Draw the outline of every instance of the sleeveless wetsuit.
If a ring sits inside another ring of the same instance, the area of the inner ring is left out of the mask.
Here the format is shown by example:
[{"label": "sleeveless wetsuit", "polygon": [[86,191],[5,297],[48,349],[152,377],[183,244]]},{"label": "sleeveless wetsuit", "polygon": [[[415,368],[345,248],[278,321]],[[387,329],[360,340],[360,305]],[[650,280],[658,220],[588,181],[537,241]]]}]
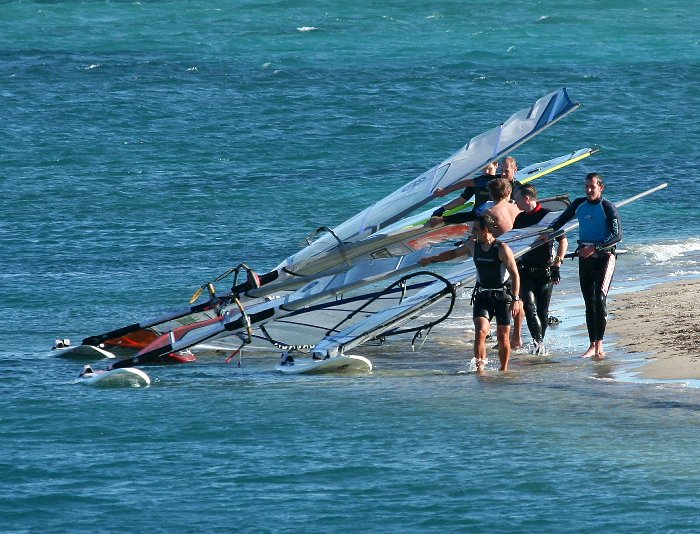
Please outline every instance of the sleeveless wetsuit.
[{"label": "sleeveless wetsuit", "polygon": [[490,321],[495,315],[498,326],[510,326],[510,293],[509,274],[498,254],[500,245],[499,241],[494,241],[489,250],[484,251],[479,243],[475,243],[473,259],[477,270],[477,285],[475,289],[473,304],[473,318],[484,317]]}]

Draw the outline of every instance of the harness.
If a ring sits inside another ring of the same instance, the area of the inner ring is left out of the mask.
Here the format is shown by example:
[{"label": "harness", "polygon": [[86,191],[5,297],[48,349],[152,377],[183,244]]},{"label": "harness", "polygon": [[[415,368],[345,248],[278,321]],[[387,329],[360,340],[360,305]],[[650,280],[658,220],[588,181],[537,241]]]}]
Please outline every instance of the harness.
[{"label": "harness", "polygon": [[512,287],[509,280],[500,287],[496,288],[485,288],[481,286],[479,282],[476,282],[470,300],[470,305],[473,305],[475,300],[478,295],[487,294],[488,298],[492,298],[502,302],[510,302],[513,300]]},{"label": "harness", "polygon": [[[611,254],[615,255],[616,245],[612,245],[610,246],[601,248],[595,251],[590,257],[593,258],[599,258],[604,257]],[[573,257],[577,256],[580,249],[585,246],[596,246],[599,245],[595,243],[585,242],[579,241],[577,241],[578,245],[572,254]]]},{"label": "harness", "polygon": [[542,274],[551,275],[551,269],[549,266],[545,267],[531,267],[525,266],[519,263],[518,266],[519,273],[532,275],[537,274]]}]

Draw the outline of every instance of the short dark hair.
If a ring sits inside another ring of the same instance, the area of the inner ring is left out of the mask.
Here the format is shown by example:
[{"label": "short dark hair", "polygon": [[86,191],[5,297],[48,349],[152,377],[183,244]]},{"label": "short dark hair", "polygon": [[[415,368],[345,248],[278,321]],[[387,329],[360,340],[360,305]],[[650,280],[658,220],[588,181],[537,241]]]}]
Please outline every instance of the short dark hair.
[{"label": "short dark hair", "polygon": [[596,172],[592,172],[588,174],[587,174],[585,178],[585,180],[592,180],[596,179],[599,185],[599,186],[604,187],[603,177],[598,173]]},{"label": "short dark hair", "polygon": [[478,222],[482,229],[487,229],[491,233],[495,232],[496,225],[494,219],[490,215],[486,214],[482,214],[475,217],[475,222]]},{"label": "short dark hair", "polygon": [[530,184],[524,184],[517,188],[517,190],[523,197],[527,196],[536,201],[538,193],[535,186]]}]

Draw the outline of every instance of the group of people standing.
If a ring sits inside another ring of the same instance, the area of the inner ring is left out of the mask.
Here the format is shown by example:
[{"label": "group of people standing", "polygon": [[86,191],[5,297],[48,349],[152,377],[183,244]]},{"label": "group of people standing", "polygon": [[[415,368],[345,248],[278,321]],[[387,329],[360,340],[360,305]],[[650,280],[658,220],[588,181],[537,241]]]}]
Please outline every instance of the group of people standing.
[{"label": "group of people standing", "polygon": [[[575,216],[579,220],[579,245],[574,253],[579,259],[579,278],[586,309],[586,321],[590,343],[589,348],[581,357],[604,358],[603,340],[607,318],[606,300],[615,267],[615,245],[623,238],[619,215],[615,206],[602,196],[604,188],[603,178],[597,173],[589,173],[585,178],[585,196],[576,199],[550,225],[540,238],[543,243],[516,259],[508,245],[499,241],[497,237],[515,228],[526,228],[540,222],[550,211],[539,203],[537,189],[531,184],[521,184],[515,180],[517,169],[516,160],[509,156],[502,161],[499,175],[497,161],[489,163],[481,176],[466,180],[448,189],[434,191],[437,197],[465,187],[460,196],[435,210],[427,225],[470,223],[472,238],[454,249],[420,260],[422,265],[450,260],[465,255],[473,257],[477,272],[477,281],[472,298],[475,333],[474,350],[477,372],[483,374],[486,362],[486,344],[491,328],[491,320],[495,317],[501,371],[507,371],[511,350],[523,347],[522,324],[526,322],[533,341],[530,353],[546,355],[544,340],[549,318],[549,305],[553,288],[561,279],[559,271],[568,248],[567,237],[559,230]],[[450,215],[445,212],[466,203],[473,195],[475,201],[471,210]],[[511,317],[514,322],[511,336]]]}]

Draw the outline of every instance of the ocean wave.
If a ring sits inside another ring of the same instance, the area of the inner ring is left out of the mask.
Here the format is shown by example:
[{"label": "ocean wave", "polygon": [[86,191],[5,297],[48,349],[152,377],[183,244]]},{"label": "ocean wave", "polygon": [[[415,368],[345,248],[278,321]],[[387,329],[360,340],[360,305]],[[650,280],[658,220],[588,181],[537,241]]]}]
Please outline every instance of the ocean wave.
[{"label": "ocean wave", "polygon": [[308,32],[315,31],[319,30],[319,28],[311,26],[303,26],[301,27],[296,27],[297,31],[302,32]]},{"label": "ocean wave", "polygon": [[700,270],[686,270],[683,269],[669,273],[668,277],[692,277],[700,275]]},{"label": "ocean wave", "polygon": [[632,247],[633,251],[642,255],[647,259],[647,265],[655,263],[668,263],[682,258],[684,264],[697,264],[700,257],[696,258],[694,253],[700,252],[700,238],[691,238],[686,240],[641,245]]}]

